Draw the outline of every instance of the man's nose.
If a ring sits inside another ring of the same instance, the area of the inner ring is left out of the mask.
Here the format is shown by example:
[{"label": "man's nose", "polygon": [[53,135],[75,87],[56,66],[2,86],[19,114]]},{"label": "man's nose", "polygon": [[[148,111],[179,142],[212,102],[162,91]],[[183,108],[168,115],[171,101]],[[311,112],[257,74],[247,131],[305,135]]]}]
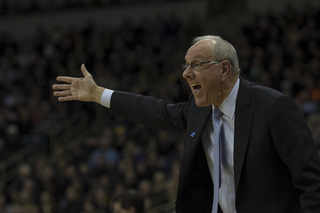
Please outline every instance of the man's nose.
[{"label": "man's nose", "polygon": [[190,78],[194,78],[194,73],[190,65],[184,70],[184,73],[183,71],[182,76],[186,79]]}]

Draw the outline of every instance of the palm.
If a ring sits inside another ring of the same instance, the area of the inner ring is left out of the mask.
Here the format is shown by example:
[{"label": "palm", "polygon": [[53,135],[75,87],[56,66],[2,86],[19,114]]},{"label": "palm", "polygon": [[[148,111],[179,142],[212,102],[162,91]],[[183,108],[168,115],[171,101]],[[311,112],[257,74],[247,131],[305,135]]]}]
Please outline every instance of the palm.
[{"label": "palm", "polygon": [[95,85],[96,86],[94,81],[90,75],[84,78],[78,79],[76,79],[72,81],[70,91],[71,91],[71,95],[74,100],[85,101],[93,101],[93,97],[92,96]]},{"label": "palm", "polygon": [[58,90],[62,90],[54,92],[54,95],[59,97],[58,100],[61,101],[71,101],[75,100],[84,101],[94,101],[94,97],[93,96],[94,92],[97,87],[97,86],[93,79],[91,75],[82,64],[81,69],[81,70],[84,76],[83,78],[76,78],[65,76],[61,76],[57,77],[57,80],[63,82],[68,83],[66,84],[57,84],[53,85],[53,89]]}]

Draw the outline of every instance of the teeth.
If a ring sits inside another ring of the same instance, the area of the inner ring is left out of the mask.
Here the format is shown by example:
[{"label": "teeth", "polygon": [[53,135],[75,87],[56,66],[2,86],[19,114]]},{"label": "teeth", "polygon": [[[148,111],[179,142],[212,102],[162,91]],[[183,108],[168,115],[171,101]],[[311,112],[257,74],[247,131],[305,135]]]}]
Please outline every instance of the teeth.
[{"label": "teeth", "polygon": [[192,87],[197,86],[197,84],[191,84]]}]

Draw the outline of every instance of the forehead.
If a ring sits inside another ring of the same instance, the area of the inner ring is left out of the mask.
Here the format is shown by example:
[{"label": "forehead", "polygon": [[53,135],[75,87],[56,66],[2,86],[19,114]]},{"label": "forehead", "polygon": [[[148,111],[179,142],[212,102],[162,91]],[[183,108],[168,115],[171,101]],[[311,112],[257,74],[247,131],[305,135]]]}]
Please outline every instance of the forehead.
[{"label": "forehead", "polygon": [[207,59],[212,57],[212,52],[214,47],[216,43],[216,41],[209,39],[205,40],[202,40],[196,43],[190,47],[186,54],[185,59],[187,61],[202,60]]}]

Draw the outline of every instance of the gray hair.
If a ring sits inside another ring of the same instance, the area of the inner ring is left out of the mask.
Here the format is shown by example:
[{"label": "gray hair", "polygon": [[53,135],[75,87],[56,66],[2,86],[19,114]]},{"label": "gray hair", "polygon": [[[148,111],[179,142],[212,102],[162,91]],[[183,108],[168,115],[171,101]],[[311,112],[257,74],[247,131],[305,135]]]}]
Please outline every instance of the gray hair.
[{"label": "gray hair", "polygon": [[205,35],[207,36],[201,36],[197,37],[192,41],[192,45],[200,41],[205,40],[214,40],[216,43],[214,48],[213,49],[212,56],[213,56],[215,60],[227,60],[231,63],[232,67],[232,69],[231,69],[233,73],[239,75],[240,73],[239,62],[236,50],[235,49],[232,44],[223,39],[219,36]]}]

